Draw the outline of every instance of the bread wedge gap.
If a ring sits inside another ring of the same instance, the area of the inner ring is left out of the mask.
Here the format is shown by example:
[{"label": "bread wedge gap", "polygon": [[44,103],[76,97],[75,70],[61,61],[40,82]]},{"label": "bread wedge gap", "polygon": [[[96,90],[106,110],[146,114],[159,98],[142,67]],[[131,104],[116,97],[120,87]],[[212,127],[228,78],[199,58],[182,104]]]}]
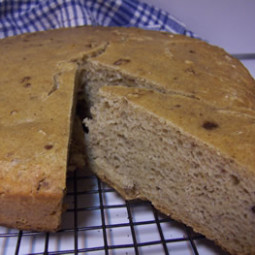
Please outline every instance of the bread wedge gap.
[{"label": "bread wedge gap", "polygon": [[[235,254],[253,254],[254,250],[255,220],[253,209],[255,203],[254,194],[254,176],[252,168],[247,167],[247,161],[252,165],[253,155],[244,155],[235,156],[250,146],[249,141],[254,135],[254,119],[247,120],[240,117],[218,114],[213,107],[204,105],[190,98],[174,95],[167,95],[150,90],[117,86],[106,86],[99,90],[100,99],[92,109],[92,118],[85,121],[89,129],[86,139],[88,148],[89,163],[98,176],[111,185],[126,199],[134,199],[138,198],[150,200],[154,206],[166,214],[171,216],[175,219],[183,222]],[[230,148],[228,142],[242,142],[238,148]],[[246,132],[246,138],[240,138],[236,132]],[[231,124],[242,121],[243,125],[238,127]],[[220,145],[223,138],[226,140],[224,145]],[[251,145],[254,152],[254,145]]]}]

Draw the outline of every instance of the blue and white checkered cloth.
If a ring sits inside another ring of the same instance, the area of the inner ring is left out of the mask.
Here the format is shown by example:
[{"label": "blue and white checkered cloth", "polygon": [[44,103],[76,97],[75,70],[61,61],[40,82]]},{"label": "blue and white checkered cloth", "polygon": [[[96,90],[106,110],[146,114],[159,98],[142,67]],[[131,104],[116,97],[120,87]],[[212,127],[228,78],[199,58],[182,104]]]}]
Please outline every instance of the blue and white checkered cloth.
[{"label": "blue and white checkered cloth", "polygon": [[63,27],[70,27],[86,25],[114,26],[139,27],[144,29],[159,30],[183,34],[194,37],[193,33],[186,29],[185,25],[180,22],[168,13],[142,2],[135,0],[0,0],[0,38],[6,37],[29,32],[39,31]]}]

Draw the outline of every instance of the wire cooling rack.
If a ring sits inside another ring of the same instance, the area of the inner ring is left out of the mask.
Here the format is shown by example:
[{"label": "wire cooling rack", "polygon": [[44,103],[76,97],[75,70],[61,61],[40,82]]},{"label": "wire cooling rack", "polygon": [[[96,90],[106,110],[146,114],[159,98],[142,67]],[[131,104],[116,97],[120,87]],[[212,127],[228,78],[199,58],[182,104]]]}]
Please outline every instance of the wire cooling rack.
[{"label": "wire cooling rack", "polygon": [[149,202],[139,201],[125,201],[111,188],[102,182],[94,175],[85,171],[77,170],[69,174],[67,181],[67,193],[65,202],[68,207],[66,211],[63,215],[63,225],[61,230],[56,233],[42,233],[12,229],[0,227],[0,255],[23,255],[27,254],[40,255],[60,254],[117,255],[121,254],[125,255],[140,254],[152,255],[159,254],[186,255],[197,254],[205,255],[228,254],[221,250],[203,236],[192,231],[192,229],[163,215],[154,208]]}]

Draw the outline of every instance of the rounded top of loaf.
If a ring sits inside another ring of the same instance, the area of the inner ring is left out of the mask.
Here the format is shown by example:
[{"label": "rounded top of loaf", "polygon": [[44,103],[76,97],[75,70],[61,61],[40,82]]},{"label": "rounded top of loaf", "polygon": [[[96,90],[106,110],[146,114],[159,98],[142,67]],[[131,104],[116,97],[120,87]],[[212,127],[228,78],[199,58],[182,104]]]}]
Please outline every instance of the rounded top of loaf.
[{"label": "rounded top of loaf", "polygon": [[1,62],[0,60],[1,73],[11,72],[15,71],[15,77],[24,73],[38,72],[39,66],[41,76],[47,75],[42,72],[56,72],[66,62],[81,63],[86,60],[111,67],[143,81],[153,83],[159,91],[176,93],[198,98],[220,107],[236,109],[242,111],[255,110],[254,96],[255,92],[254,80],[242,64],[219,47],[213,46],[201,40],[179,35],[163,32],[143,30],[135,28],[125,28],[81,27],[76,28],[67,28],[26,34],[1,40],[0,44]]}]

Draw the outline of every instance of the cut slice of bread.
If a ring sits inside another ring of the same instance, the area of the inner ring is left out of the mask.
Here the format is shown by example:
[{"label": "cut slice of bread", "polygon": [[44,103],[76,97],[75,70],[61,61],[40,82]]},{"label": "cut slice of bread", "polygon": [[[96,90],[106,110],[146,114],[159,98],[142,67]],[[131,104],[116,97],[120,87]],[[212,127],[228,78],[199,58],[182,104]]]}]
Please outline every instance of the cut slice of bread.
[{"label": "cut slice of bread", "polygon": [[89,129],[87,140],[88,152],[91,166],[98,176],[111,185],[126,199],[134,199],[138,198],[150,200],[154,206],[166,214],[191,226],[197,231],[203,234],[234,254],[255,254],[254,238],[255,234],[255,203],[254,190],[255,176],[254,172],[255,166],[254,158],[255,146],[255,118],[222,110],[193,98],[181,95],[164,94],[150,90],[115,86],[107,86],[100,89],[100,99],[92,109],[92,119],[87,119],[86,124]]}]

